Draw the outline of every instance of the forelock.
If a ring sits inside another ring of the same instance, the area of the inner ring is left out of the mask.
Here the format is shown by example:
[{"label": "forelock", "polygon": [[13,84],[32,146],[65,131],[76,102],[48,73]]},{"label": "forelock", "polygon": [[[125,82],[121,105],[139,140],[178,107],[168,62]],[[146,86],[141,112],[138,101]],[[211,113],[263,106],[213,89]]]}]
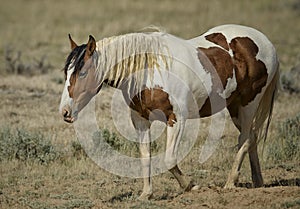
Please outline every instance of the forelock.
[{"label": "forelock", "polygon": [[71,63],[73,68],[73,66],[75,67],[74,72],[78,71],[79,70],[83,67],[84,63],[84,56],[87,44],[83,44],[83,45],[78,46],[74,48],[70,54],[68,56],[65,64],[64,71],[65,77],[67,74],[67,72],[70,67]]}]

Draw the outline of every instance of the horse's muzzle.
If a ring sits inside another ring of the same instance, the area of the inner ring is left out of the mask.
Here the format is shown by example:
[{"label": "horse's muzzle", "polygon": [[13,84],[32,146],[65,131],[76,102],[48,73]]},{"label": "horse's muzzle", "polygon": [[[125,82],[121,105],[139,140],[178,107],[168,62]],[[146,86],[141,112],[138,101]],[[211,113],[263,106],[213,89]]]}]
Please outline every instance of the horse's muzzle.
[{"label": "horse's muzzle", "polygon": [[64,121],[70,123],[72,123],[76,120],[74,118],[70,117],[64,117]]},{"label": "horse's muzzle", "polygon": [[62,111],[63,118],[65,122],[72,123],[76,120],[76,119],[77,118],[72,116],[72,111],[69,109],[68,108],[64,108]]}]

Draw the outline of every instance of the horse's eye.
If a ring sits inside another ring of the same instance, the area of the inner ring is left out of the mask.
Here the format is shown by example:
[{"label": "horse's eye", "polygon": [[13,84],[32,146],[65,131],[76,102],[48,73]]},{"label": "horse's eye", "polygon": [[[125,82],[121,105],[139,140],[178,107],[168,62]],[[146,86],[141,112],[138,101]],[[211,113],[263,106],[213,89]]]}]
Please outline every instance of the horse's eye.
[{"label": "horse's eye", "polygon": [[87,74],[87,71],[81,71],[79,74],[79,78],[85,78]]}]

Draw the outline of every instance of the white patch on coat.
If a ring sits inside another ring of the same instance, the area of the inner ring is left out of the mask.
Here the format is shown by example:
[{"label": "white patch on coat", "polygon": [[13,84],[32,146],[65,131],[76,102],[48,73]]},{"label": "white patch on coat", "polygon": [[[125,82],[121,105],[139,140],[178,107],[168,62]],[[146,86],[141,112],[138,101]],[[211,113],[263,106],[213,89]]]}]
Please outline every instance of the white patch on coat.
[{"label": "white patch on coat", "polygon": [[74,99],[70,98],[68,88],[70,85],[70,78],[73,73],[75,68],[72,62],[71,64],[69,65],[73,67],[72,68],[67,70],[67,80],[66,78],[65,84],[62,95],[60,104],[59,108],[59,112],[62,113],[63,108],[68,105],[71,106],[73,101],[73,100]]},{"label": "white patch on coat", "polygon": [[226,99],[230,97],[232,93],[233,92],[235,91],[237,87],[237,83],[236,78],[235,71],[233,68],[233,74],[232,78],[229,78],[228,77],[226,86],[222,93],[220,92],[217,93],[224,99]]}]

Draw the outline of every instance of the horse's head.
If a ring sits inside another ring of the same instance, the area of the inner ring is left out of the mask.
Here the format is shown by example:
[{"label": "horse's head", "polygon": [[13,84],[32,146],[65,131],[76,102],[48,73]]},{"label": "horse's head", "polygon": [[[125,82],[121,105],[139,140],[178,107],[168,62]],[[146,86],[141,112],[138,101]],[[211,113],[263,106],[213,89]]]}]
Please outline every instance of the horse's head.
[{"label": "horse's head", "polygon": [[71,46],[71,52],[68,57],[64,68],[65,80],[65,86],[62,94],[60,106],[59,110],[63,117],[65,121],[70,123],[74,122],[77,118],[78,114],[98,92],[100,88],[99,82],[97,82],[96,69],[98,55],[97,55],[95,39],[91,36],[89,36],[88,44],[83,44],[79,46],[73,41],[69,34],[69,38]]}]

